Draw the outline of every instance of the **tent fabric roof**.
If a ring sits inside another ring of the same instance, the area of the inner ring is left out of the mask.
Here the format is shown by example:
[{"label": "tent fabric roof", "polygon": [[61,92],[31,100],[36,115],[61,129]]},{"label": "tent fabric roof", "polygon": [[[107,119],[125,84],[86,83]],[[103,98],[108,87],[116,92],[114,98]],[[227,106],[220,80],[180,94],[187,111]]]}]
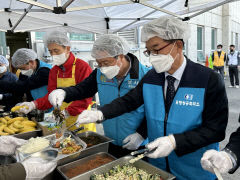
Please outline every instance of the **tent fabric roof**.
[{"label": "tent fabric roof", "polygon": [[[187,8],[185,6],[186,0],[110,0],[71,0],[72,2],[66,9],[66,14],[56,14],[49,10],[34,5],[23,19],[14,30],[13,32],[36,31],[47,31],[55,29],[64,30],[64,31],[82,33],[86,32],[103,33],[111,33],[122,30],[130,29],[143,24],[153,19],[154,19],[167,14],[157,8],[161,8],[169,13],[171,13],[176,16],[178,15],[183,18],[188,15],[196,13],[200,11],[209,10],[226,3],[232,2],[235,0],[189,0]],[[12,29],[24,13],[24,9],[26,9],[31,5],[24,2],[35,2],[40,3],[52,8],[57,7],[56,0],[5,0],[0,0],[0,17],[1,21],[0,26],[1,31],[13,30]],[[69,0],[57,0],[59,2],[63,5]],[[106,5],[107,3],[108,7],[92,8],[94,6]],[[110,6],[108,3],[116,3],[115,6]],[[6,11],[5,8],[9,8],[9,11]],[[49,11],[47,12],[38,12],[40,11]],[[106,20],[109,20],[108,26]],[[77,6],[78,10],[74,11]],[[81,11],[79,8],[85,9]]]}]

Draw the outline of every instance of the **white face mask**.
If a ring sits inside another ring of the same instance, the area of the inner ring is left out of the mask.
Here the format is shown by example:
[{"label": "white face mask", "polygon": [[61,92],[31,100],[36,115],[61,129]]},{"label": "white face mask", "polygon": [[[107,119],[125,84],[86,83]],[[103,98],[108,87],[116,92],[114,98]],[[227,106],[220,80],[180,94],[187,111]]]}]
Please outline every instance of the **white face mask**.
[{"label": "white face mask", "polygon": [[53,65],[55,65],[59,66],[65,63],[67,59],[65,53],[63,53],[59,55],[53,55],[52,57],[53,61]]},{"label": "white face mask", "polygon": [[223,50],[221,49],[217,49],[218,52],[221,52]]},{"label": "white face mask", "polygon": [[172,49],[174,48],[175,44],[175,42],[170,52],[168,52],[170,53],[166,55],[162,54],[159,54],[154,56],[150,54],[150,59],[149,59],[151,64],[152,64],[157,73],[166,72],[170,70],[173,63],[174,63],[174,59],[175,60],[178,55],[175,58],[175,59],[171,56]]},{"label": "white face mask", "polygon": [[108,79],[112,79],[116,76],[117,76],[120,70],[120,68],[117,64],[113,66],[104,67],[100,67],[101,74],[102,72]]},{"label": "white face mask", "polygon": [[0,66],[0,73],[4,73],[7,69],[6,66]]},{"label": "white face mask", "polygon": [[30,70],[21,70],[21,73],[26,76],[30,77],[33,73],[33,69],[28,69]]}]

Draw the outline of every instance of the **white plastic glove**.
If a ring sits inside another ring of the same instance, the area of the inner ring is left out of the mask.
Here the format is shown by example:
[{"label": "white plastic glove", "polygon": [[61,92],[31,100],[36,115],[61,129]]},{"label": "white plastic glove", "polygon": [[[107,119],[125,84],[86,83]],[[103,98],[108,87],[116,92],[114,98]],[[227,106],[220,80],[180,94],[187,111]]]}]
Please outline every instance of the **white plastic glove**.
[{"label": "white plastic glove", "polygon": [[0,100],[4,99],[3,98],[3,94],[0,94]]},{"label": "white plastic glove", "polygon": [[202,158],[201,159],[201,164],[203,168],[204,169],[210,172],[214,173],[213,167],[214,169],[214,167],[218,169],[220,173],[226,173],[233,168],[233,164],[232,161],[227,152],[221,151],[219,152],[215,150],[209,150],[204,153]]},{"label": "white plastic glove", "polygon": [[140,145],[141,145],[144,140],[144,139],[140,134],[136,132],[136,133],[131,134],[128,136],[123,140],[123,144],[126,144],[122,146],[124,147],[122,148],[125,148],[129,150],[134,150],[138,149]]},{"label": "white plastic glove", "polygon": [[[176,147],[176,144],[175,139],[173,135],[168,135],[170,136],[166,136],[158,138],[152,142],[146,145],[146,148],[150,149],[148,150],[150,151],[154,150],[153,152],[146,154],[147,157],[152,158],[159,158],[168,156]],[[153,149],[158,148],[155,150]]]},{"label": "white plastic glove", "polygon": [[49,94],[48,98],[49,102],[54,106],[52,107],[60,107],[62,104],[66,95],[66,92],[64,90],[60,89],[57,89],[53,91]]},{"label": "white plastic glove", "polygon": [[42,179],[47,175],[53,171],[56,167],[57,165],[56,161],[48,161],[44,160],[41,158],[36,157],[32,157],[22,162],[23,167],[24,166],[26,173],[26,180],[38,180]]},{"label": "white plastic glove", "polygon": [[26,143],[27,141],[22,139],[16,138],[12,136],[0,136],[0,155],[5,155],[5,156],[9,155],[13,155],[15,152],[17,146],[20,146]]},{"label": "white plastic glove", "polygon": [[36,106],[34,102],[33,101],[29,102],[24,102],[18,105],[21,106],[26,106],[29,108],[24,108],[26,107],[19,109],[19,112],[21,112],[25,114],[27,114],[33,110],[36,109]]},{"label": "white plastic glove", "polygon": [[76,126],[78,127],[82,124],[94,123],[98,121],[102,121],[103,119],[103,113],[101,111],[97,110],[84,110],[78,117]]}]

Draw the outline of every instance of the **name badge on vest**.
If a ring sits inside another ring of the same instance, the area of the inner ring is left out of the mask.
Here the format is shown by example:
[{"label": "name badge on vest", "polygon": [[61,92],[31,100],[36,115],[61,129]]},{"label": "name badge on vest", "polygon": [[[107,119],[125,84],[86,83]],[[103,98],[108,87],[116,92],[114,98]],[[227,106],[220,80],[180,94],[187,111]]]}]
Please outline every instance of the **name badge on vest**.
[{"label": "name badge on vest", "polygon": [[183,100],[176,100],[175,104],[181,106],[188,106],[193,107],[191,106],[199,107],[200,105],[201,104],[197,101],[193,101],[193,96],[194,98],[193,94],[185,94]]},{"label": "name badge on vest", "polygon": [[132,89],[136,87],[139,82],[138,80],[128,80],[128,88]]},{"label": "name badge on vest", "polygon": [[115,82],[111,79],[107,79],[106,76],[102,75],[101,74],[100,79],[101,81],[105,83],[107,82],[109,83],[113,83]]}]

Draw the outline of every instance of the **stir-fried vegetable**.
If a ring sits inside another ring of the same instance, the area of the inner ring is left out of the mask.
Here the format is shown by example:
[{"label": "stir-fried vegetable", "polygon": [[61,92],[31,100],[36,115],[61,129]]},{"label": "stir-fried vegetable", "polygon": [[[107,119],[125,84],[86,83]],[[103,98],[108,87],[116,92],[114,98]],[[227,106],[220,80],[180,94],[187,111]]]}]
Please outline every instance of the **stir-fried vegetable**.
[{"label": "stir-fried vegetable", "polygon": [[163,180],[159,174],[152,175],[143,170],[130,165],[125,165],[121,167],[119,165],[112,168],[109,172],[102,174],[95,174],[91,176],[90,180]]}]

